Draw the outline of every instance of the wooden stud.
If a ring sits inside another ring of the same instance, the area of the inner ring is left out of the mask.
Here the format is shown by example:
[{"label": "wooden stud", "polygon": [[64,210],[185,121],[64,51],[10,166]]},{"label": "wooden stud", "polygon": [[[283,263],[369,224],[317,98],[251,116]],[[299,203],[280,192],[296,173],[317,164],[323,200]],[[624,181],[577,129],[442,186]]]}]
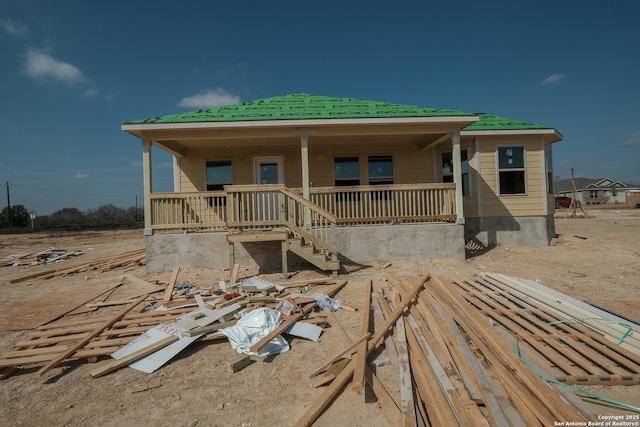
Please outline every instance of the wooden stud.
[{"label": "wooden stud", "polygon": [[[352,382],[352,391],[357,392],[362,392],[364,388],[367,351],[368,347],[367,341],[364,341],[358,346],[355,358],[355,365],[354,376]],[[365,296],[362,311],[362,316],[360,334],[365,335],[369,333],[370,324],[371,302],[372,281],[368,280],[364,286]]]},{"label": "wooden stud", "polygon": [[164,298],[163,296],[163,301],[167,302],[171,301],[173,294],[173,292],[177,279],[180,270],[180,266],[176,266],[172,272],[172,274],[168,285],[165,291]]},{"label": "wooden stud", "polygon": [[237,372],[249,365],[253,362],[248,354],[242,354],[233,358],[228,361],[228,365],[232,372]]},{"label": "wooden stud", "polygon": [[238,278],[240,265],[238,264],[234,264],[231,272],[230,279],[230,286],[232,286],[237,283]]}]

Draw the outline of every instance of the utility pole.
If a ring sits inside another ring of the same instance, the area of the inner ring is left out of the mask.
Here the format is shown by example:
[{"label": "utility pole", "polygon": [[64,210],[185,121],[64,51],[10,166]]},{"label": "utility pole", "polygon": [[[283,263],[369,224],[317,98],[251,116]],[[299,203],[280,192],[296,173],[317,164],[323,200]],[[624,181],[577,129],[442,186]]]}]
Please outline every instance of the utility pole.
[{"label": "utility pole", "polygon": [[11,211],[10,198],[9,181],[6,182],[7,200],[8,220],[8,225],[10,229],[12,225],[12,216]]}]

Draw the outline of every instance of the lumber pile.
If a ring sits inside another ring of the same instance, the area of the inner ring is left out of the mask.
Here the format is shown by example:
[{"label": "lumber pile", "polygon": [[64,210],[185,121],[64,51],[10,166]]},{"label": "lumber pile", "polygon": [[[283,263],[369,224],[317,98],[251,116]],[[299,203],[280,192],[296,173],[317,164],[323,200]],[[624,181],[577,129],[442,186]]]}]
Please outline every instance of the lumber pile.
[{"label": "lumber pile", "polygon": [[[369,385],[393,425],[552,425],[559,419],[586,423],[598,416],[578,398],[574,392],[557,384],[639,384],[640,357],[609,339],[623,336],[616,332],[607,338],[569,313],[558,314],[555,310],[541,301],[547,291],[549,299],[566,308],[571,300],[538,284],[539,301],[525,295],[526,285],[533,288],[532,283],[504,276],[488,275],[464,279],[428,278],[421,280],[388,276],[387,282],[374,289],[366,304],[371,303],[377,322],[373,331],[368,328],[368,316],[363,317],[362,338],[350,345],[311,374],[316,388],[328,385],[295,426],[311,426],[350,381],[352,391],[363,391],[363,380]],[[384,383],[376,374],[379,369],[392,369],[396,383]],[[606,323],[605,329],[624,326]],[[628,347],[636,345],[630,339]]]},{"label": "lumber pile", "polygon": [[146,264],[146,252],[145,248],[126,252],[116,255],[102,258],[92,261],[76,265],[51,269],[12,279],[9,283],[17,283],[36,278],[48,279],[54,277],[68,275],[91,270],[95,270],[101,272],[105,272],[120,267],[128,268]]}]

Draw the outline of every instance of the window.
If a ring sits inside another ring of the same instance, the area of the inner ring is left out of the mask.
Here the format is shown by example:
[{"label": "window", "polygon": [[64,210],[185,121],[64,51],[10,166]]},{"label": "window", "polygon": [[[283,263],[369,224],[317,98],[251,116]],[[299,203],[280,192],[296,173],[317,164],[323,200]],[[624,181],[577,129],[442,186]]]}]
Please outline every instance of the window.
[{"label": "window", "polygon": [[222,191],[225,185],[231,185],[233,180],[232,177],[232,161],[206,161],[206,191]]},{"label": "window", "polygon": [[[470,196],[469,168],[468,153],[467,149],[463,149],[461,152],[461,163],[462,185],[463,196]],[[442,178],[443,182],[454,182],[453,171],[452,152],[442,152]]]},{"label": "window", "polygon": [[598,190],[589,190],[589,198],[592,199],[597,199],[599,198],[599,194]]},{"label": "window", "polygon": [[360,174],[359,157],[336,157],[334,160],[334,180],[335,186],[349,186],[360,185]]},{"label": "window", "polygon": [[507,147],[498,147],[498,162],[499,184],[499,194],[503,195],[526,194],[525,175],[524,146],[509,146]]},{"label": "window", "polygon": [[546,168],[547,180],[548,194],[554,194],[553,189],[553,169],[552,154],[552,150],[551,146],[545,146],[545,156]]},{"label": "window", "polygon": [[369,185],[377,185],[392,184],[394,183],[393,174],[393,165],[392,156],[368,156],[368,173]]}]

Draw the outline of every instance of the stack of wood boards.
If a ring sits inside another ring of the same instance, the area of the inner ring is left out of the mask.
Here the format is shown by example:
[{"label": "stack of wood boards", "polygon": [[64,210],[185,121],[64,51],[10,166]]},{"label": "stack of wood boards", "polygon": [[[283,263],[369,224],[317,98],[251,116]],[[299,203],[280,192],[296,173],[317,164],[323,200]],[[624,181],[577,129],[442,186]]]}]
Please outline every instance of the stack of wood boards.
[{"label": "stack of wood boards", "polygon": [[[387,283],[373,289],[372,300],[376,319],[375,332],[363,337],[365,346],[347,348],[341,356],[357,353],[338,370],[333,369],[329,381],[318,380],[317,384],[331,383],[298,421],[297,426],[311,425],[351,381],[353,391],[362,390],[356,373],[360,364],[366,380],[392,424],[433,426],[450,425],[552,425],[559,420],[585,421],[598,419],[593,410],[582,402],[574,392],[557,384],[637,384],[640,379],[640,357],[578,321],[566,321],[566,315],[560,316],[548,306],[506,286],[501,282],[515,282],[513,278],[486,276],[463,279],[429,278],[416,290],[418,280],[388,276]],[[373,357],[388,359],[391,366],[372,367]],[[394,370],[392,383],[382,381],[390,368]],[[557,302],[562,295],[553,293],[552,298]],[[338,360],[329,361],[323,368]]]},{"label": "stack of wood boards", "polygon": [[104,272],[119,267],[130,267],[144,265],[146,262],[146,249],[140,249],[122,253],[117,255],[103,258],[77,265],[57,268],[39,272],[16,278],[9,281],[11,283],[16,283],[36,278],[48,279],[52,277],[62,276],[90,270],[95,270],[100,272]]}]

